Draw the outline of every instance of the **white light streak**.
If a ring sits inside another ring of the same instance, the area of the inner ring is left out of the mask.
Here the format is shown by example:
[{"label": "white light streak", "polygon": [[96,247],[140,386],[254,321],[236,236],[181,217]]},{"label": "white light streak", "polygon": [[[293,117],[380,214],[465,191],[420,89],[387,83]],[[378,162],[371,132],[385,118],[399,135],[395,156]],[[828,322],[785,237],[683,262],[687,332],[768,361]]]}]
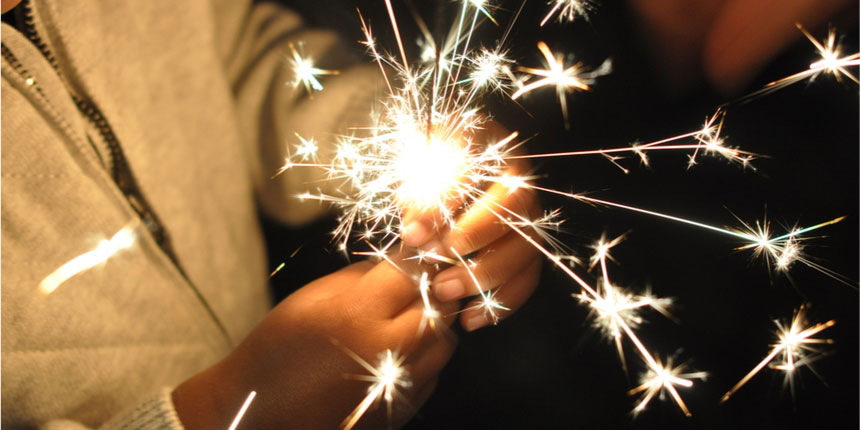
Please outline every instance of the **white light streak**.
[{"label": "white light streak", "polygon": [[129,248],[134,244],[136,236],[135,229],[138,222],[132,222],[124,227],[110,238],[100,241],[96,248],[77,256],[61,266],[42,280],[39,285],[39,291],[44,295],[48,295],[52,293],[61,285],[69,279],[84,271],[103,263],[120,251]]},{"label": "white light streak", "polygon": [[248,409],[250,405],[256,396],[256,391],[251,391],[244,402],[239,411],[232,422],[228,430],[236,430],[238,426]]}]

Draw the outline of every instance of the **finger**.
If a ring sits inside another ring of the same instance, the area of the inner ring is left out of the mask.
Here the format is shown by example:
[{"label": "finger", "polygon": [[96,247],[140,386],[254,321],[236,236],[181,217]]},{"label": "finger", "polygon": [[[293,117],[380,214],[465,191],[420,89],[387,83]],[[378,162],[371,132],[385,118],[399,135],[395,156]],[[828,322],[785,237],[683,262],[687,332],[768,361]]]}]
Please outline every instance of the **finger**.
[{"label": "finger", "polygon": [[[500,321],[520,308],[527,300],[538,285],[540,271],[542,260],[537,259],[527,269],[517,275],[507,283],[497,289],[495,300],[511,310],[496,310]],[[489,324],[491,320],[481,306],[483,300],[479,297],[466,306],[466,310],[461,317],[461,323],[466,330],[471,332]]]},{"label": "finger", "polygon": [[409,246],[419,248],[426,244],[435,236],[440,232],[445,230],[453,219],[455,213],[462,203],[462,198],[454,198],[445,202],[444,206],[440,207],[436,206],[429,208],[418,209],[412,208],[407,209],[403,217],[401,235],[403,242]]},{"label": "finger", "polygon": [[[525,269],[534,260],[539,259],[538,250],[518,234],[510,233],[485,248],[474,260],[474,268],[468,269],[462,266],[451,267],[438,274],[433,280],[432,286],[435,297],[439,300],[445,302],[476,294],[480,292],[498,287]],[[469,273],[470,269],[475,278],[474,280]]]},{"label": "finger", "polygon": [[344,292],[356,283],[355,282],[372,269],[374,264],[366,260],[352,264],[335,272],[318,279],[310,283],[293,293],[293,296],[306,295],[312,295],[319,298],[331,297]]},{"label": "finger", "polygon": [[427,279],[431,278],[434,274],[430,268],[421,266],[419,260],[413,258],[415,252],[405,247],[384,257],[384,261],[379,262],[370,270],[364,274],[350,292],[350,299],[361,301],[363,308],[373,313],[377,318],[389,319],[394,317],[420,297],[419,283],[423,273],[428,272]]},{"label": "finger", "polygon": [[438,303],[431,299],[431,307],[429,311],[423,301],[419,300],[399,314],[387,327],[387,335],[396,340],[394,346],[405,353],[410,354],[429,342],[434,342],[441,338],[448,338],[455,337],[450,327],[456,319],[459,306],[458,302]]},{"label": "finger", "polygon": [[457,221],[455,227],[451,229],[444,241],[446,245],[452,248],[460,255],[466,255],[484,247],[498,239],[510,231],[510,227],[506,224],[506,220],[518,218],[514,214],[527,219],[537,216],[540,209],[535,193],[529,189],[510,187],[502,183],[495,183]]}]

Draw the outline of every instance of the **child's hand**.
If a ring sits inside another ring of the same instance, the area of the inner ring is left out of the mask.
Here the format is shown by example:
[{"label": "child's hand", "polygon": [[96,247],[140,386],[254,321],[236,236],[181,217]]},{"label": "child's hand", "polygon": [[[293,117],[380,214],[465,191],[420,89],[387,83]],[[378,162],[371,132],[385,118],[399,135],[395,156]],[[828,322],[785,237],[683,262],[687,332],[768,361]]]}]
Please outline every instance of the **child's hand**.
[{"label": "child's hand", "polygon": [[[227,358],[183,383],[173,393],[175,407],[184,425],[191,430],[200,429],[227,428],[248,394],[253,390],[258,393],[242,422],[244,428],[264,429],[269,428],[337,428],[364,397],[370,384],[348,376],[369,374],[332,340],[336,340],[375,367],[379,363],[378,356],[388,348],[408,357],[403,366],[409,373],[412,386],[402,391],[409,405],[404,407],[402,399],[395,398],[395,425],[404,423],[429,396],[435,386],[437,374],[453,353],[455,340],[445,324],[417,332],[423,317],[423,307],[416,284],[385,261],[375,265],[363,261],[306,285],[279,304]],[[360,426],[386,427],[386,407],[372,408],[359,422]],[[442,306],[439,310],[444,314],[451,313]]]},{"label": "child's hand", "polygon": [[[403,240],[407,245],[437,252],[453,257],[451,247],[461,256],[480,251],[472,260],[476,263],[472,270],[483,290],[497,290],[495,299],[511,311],[501,310],[499,316],[503,318],[520,308],[537,287],[542,260],[538,250],[517,232],[513,230],[498,218],[496,214],[515,220],[508,210],[530,220],[541,216],[541,208],[534,191],[526,188],[511,189],[500,183],[493,183],[482,198],[456,219],[455,228],[439,232],[438,214],[409,212],[406,216]],[[437,299],[447,302],[478,294],[477,287],[466,269],[459,265],[441,271],[433,280],[433,290]],[[490,321],[482,308],[476,307],[463,313],[461,317],[461,325],[470,331],[486,326]],[[485,135],[499,141],[509,133],[495,123],[490,123]],[[518,164],[511,166],[506,173],[512,176],[529,174],[529,164],[522,159]],[[469,308],[480,304],[479,297],[465,307]],[[521,228],[524,233],[531,234],[530,228]]]}]

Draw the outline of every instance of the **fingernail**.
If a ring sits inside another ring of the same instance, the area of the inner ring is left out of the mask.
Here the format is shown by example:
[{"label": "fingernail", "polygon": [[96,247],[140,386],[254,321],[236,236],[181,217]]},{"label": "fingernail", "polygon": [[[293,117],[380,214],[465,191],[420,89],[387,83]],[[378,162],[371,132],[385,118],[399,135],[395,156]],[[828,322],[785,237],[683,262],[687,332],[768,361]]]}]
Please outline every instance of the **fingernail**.
[{"label": "fingernail", "polygon": [[465,324],[465,328],[468,332],[472,332],[485,326],[489,323],[488,319],[483,315],[478,315],[468,319]]},{"label": "fingernail", "polygon": [[438,300],[445,302],[453,300],[462,297],[465,292],[465,286],[459,279],[453,278],[455,279],[446,280],[434,285],[434,293]]},{"label": "fingernail", "polygon": [[430,232],[421,222],[413,221],[404,227],[401,232],[402,239],[408,246],[418,246],[424,243],[429,238]]}]

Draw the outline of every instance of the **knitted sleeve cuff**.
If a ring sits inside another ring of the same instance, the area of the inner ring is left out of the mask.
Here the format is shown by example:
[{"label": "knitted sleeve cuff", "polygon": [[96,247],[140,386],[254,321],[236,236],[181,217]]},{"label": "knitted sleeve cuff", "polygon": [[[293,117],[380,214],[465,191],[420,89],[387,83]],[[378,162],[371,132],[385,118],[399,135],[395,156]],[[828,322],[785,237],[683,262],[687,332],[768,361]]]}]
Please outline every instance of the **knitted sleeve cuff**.
[{"label": "knitted sleeve cuff", "polygon": [[100,430],[136,430],[140,429],[155,430],[183,430],[184,428],[180,421],[173,404],[171,393],[172,389],[164,387],[157,394],[129,409],[119,414],[100,427]]}]

